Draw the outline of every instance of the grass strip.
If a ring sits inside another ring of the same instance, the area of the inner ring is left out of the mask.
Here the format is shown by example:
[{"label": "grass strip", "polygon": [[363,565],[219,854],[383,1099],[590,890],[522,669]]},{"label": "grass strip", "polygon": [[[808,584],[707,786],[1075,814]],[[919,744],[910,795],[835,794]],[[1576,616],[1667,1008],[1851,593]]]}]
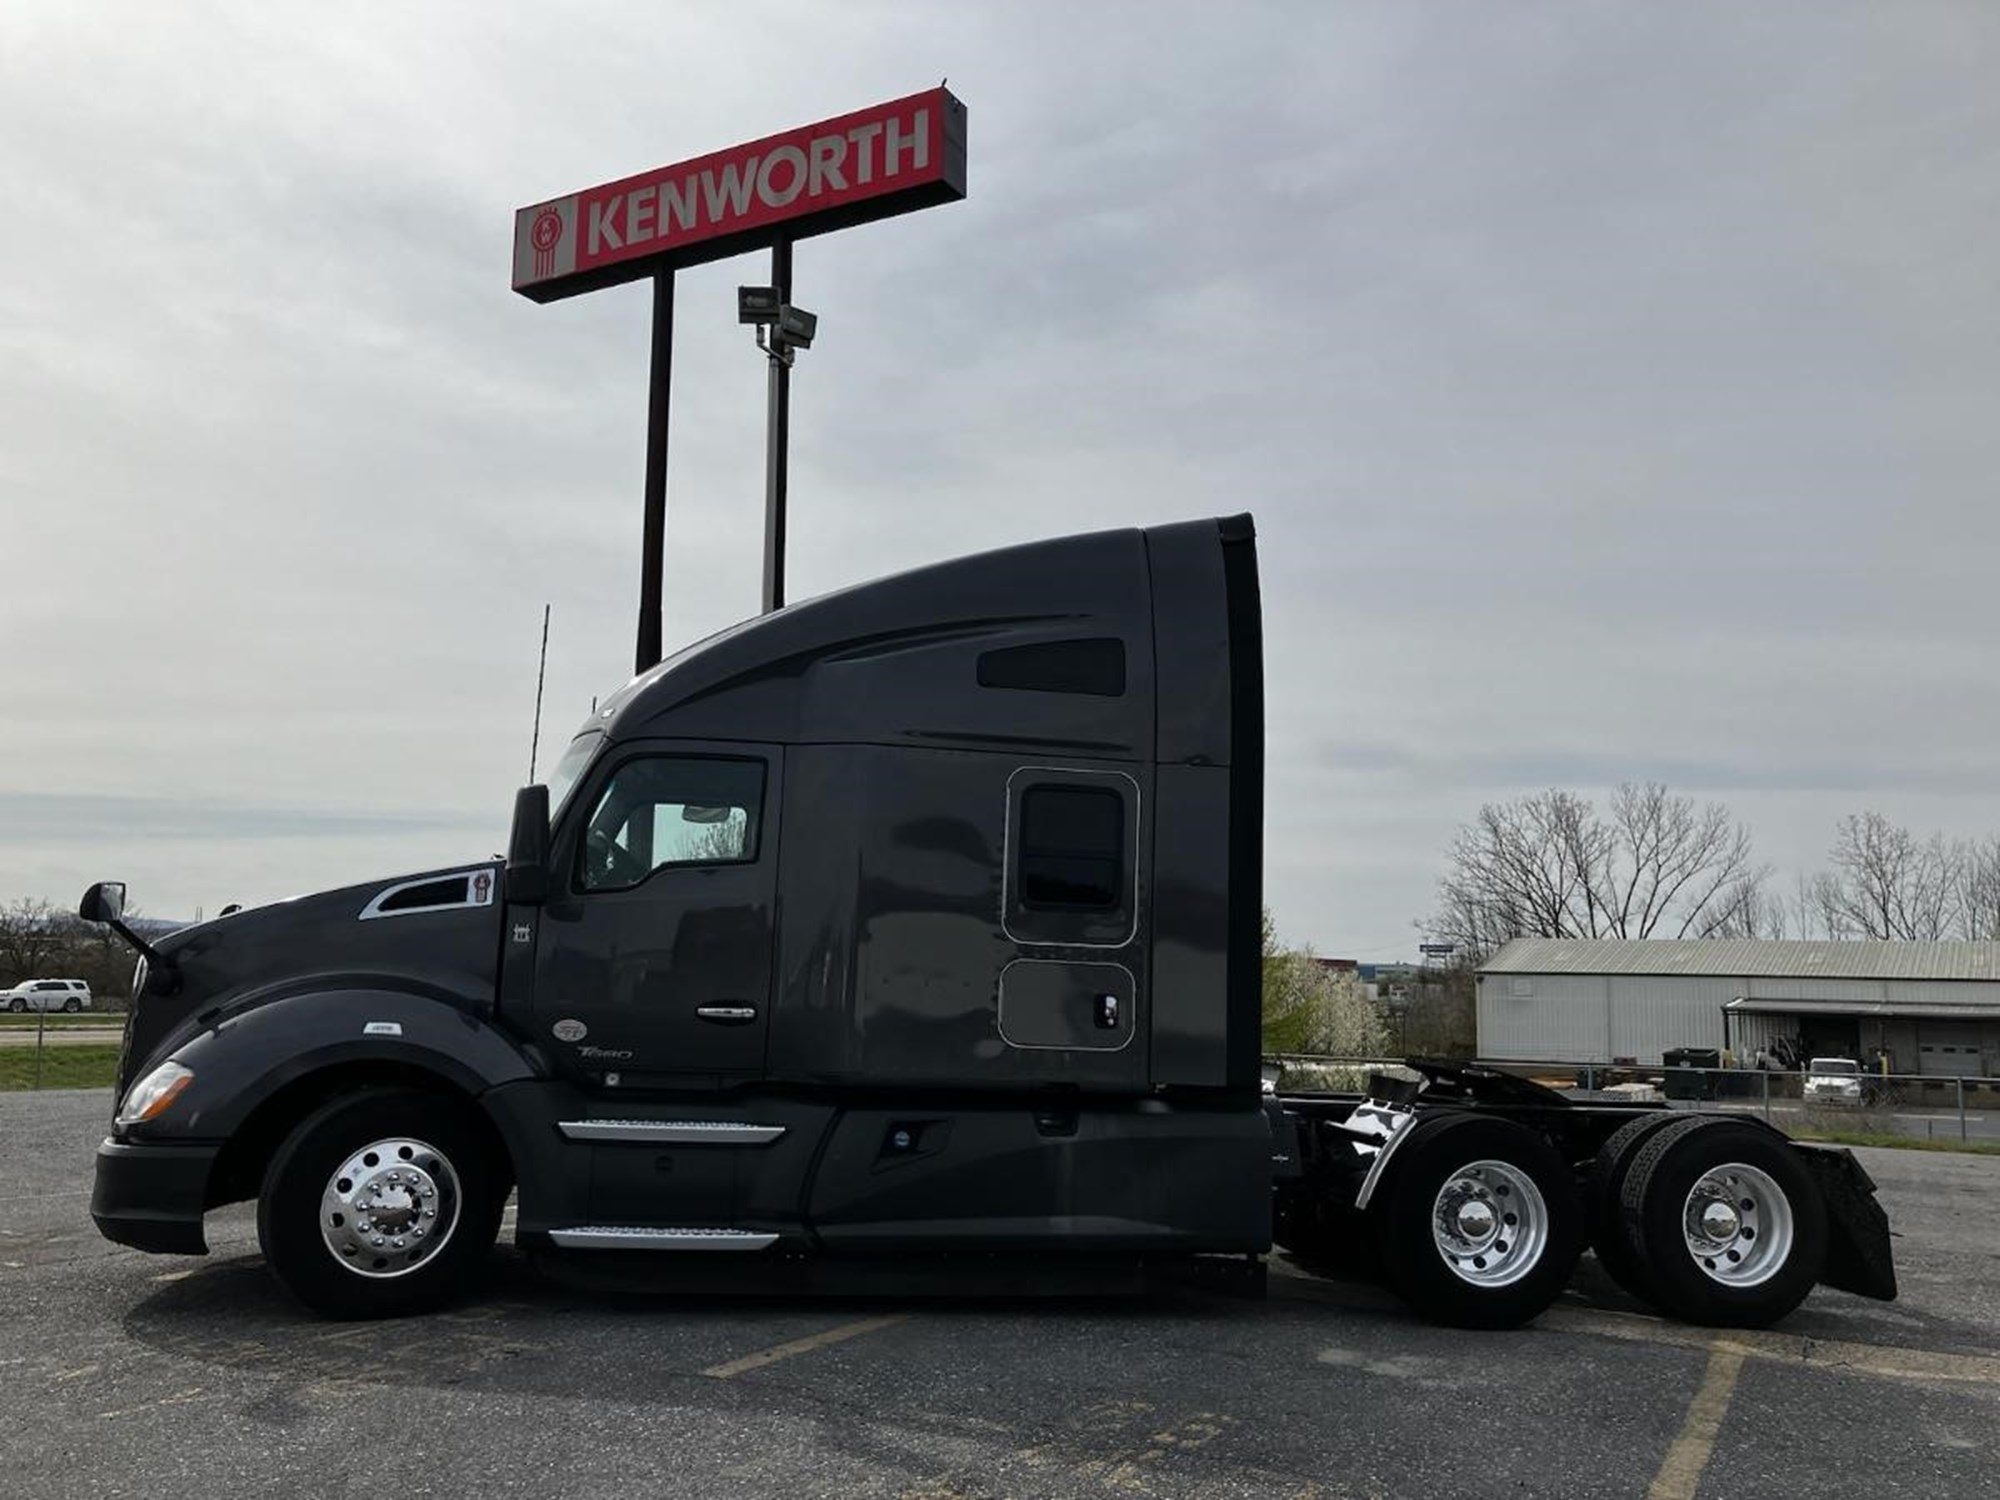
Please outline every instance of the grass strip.
[{"label": "grass strip", "polygon": [[[118,1044],[85,1044],[42,1049],[38,1086],[47,1089],[110,1088],[115,1082]],[[11,1046],[0,1049],[0,1091],[32,1090],[37,1087],[36,1048]]]},{"label": "grass strip", "polygon": [[45,1013],[0,1011],[0,1027],[11,1029],[25,1028],[33,1030],[40,1023],[52,1030],[64,1027],[122,1025],[125,1018],[124,1012],[99,1009],[76,1013],[54,1012]]},{"label": "grass strip", "polygon": [[1986,1155],[2000,1155],[2000,1143],[1963,1141],[1954,1137],[1949,1139],[1920,1137],[1891,1133],[1850,1130],[1814,1130],[1791,1131],[1792,1138],[1803,1142]]}]

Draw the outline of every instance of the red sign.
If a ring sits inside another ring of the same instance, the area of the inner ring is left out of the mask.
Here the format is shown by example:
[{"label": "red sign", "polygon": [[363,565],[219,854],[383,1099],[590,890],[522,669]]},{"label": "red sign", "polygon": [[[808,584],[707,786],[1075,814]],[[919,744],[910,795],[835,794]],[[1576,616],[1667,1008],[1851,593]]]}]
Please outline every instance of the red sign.
[{"label": "red sign", "polygon": [[652,274],[659,269],[704,263],[770,244],[779,238],[798,239],[960,198],[965,194],[966,108],[943,87],[523,208],[516,213],[512,288],[541,303]]}]

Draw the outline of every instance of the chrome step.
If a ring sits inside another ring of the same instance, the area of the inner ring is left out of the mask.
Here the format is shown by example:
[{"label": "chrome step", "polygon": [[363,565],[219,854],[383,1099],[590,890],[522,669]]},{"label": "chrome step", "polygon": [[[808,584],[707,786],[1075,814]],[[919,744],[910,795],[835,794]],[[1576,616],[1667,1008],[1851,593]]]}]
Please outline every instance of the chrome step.
[{"label": "chrome step", "polygon": [[593,1119],[560,1122],[558,1128],[568,1139],[588,1141],[722,1145],[764,1145],[776,1140],[786,1133],[785,1126],[726,1121],[682,1121]]},{"label": "chrome step", "polygon": [[729,1228],[654,1227],[640,1226],[586,1226],[549,1230],[551,1241],[561,1248],[699,1251],[757,1251],[775,1243],[779,1235]]}]

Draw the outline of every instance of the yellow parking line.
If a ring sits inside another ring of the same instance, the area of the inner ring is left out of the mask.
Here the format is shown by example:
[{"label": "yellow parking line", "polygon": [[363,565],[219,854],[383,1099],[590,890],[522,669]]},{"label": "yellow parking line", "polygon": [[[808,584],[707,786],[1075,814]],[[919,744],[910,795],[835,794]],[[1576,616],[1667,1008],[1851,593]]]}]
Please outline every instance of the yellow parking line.
[{"label": "yellow parking line", "polygon": [[1772,1330],[1734,1330],[1722,1335],[1645,1316],[1595,1309],[1556,1307],[1545,1312],[1536,1325],[1562,1332],[1602,1336],[1631,1341],[1706,1349],[1726,1349],[1746,1357],[1815,1368],[1923,1382],[2000,1385],[2000,1357],[1940,1352],[1898,1346],[1820,1339]]},{"label": "yellow parking line", "polygon": [[784,1343],[702,1370],[701,1375],[717,1379],[729,1379],[789,1358],[835,1344],[903,1322],[909,1314],[894,1314],[860,1320],[825,1330],[819,1333]]},{"label": "yellow parking line", "polygon": [[1743,1350],[1719,1344],[1712,1351],[1702,1383],[1691,1400],[1682,1430],[1670,1447],[1648,1493],[1648,1500],[1693,1500],[1710,1457],[1745,1358]]}]

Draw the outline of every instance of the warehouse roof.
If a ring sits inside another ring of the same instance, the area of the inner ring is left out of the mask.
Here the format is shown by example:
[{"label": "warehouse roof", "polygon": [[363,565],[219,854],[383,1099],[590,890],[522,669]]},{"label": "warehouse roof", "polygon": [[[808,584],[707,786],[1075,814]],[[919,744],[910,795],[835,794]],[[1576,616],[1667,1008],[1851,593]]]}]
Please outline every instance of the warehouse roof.
[{"label": "warehouse roof", "polygon": [[1786,941],[1736,939],[1712,940],[1590,940],[1518,938],[1507,943],[1481,967],[1481,973],[1686,975],[1740,977],[2000,981],[2000,942]]}]

